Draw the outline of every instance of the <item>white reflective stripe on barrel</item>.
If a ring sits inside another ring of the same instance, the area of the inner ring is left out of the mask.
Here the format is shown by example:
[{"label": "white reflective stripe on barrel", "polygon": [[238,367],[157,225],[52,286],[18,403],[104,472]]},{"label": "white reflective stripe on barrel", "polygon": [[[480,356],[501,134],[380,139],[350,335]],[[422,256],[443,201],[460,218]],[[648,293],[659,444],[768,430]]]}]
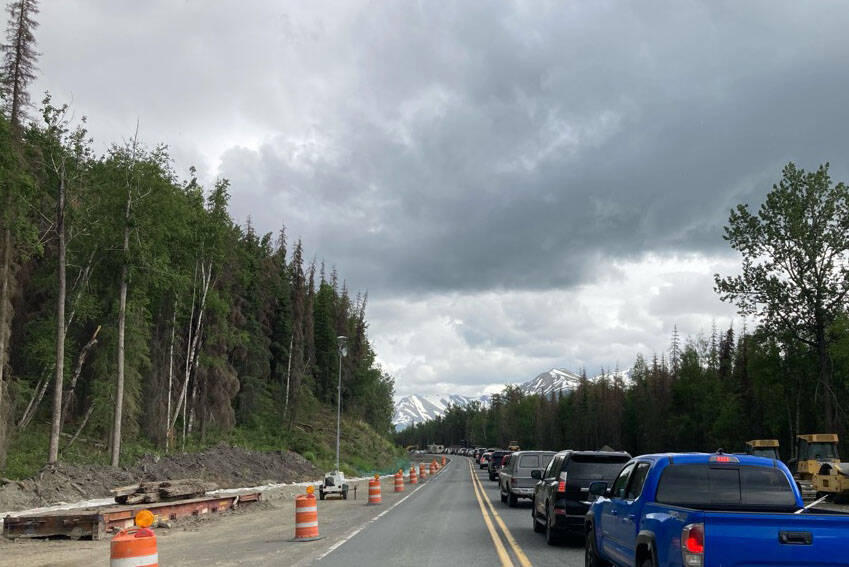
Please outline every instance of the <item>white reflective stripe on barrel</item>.
[{"label": "white reflective stripe on barrel", "polygon": [[144,567],[156,565],[158,564],[158,554],[151,554],[151,555],[123,558],[112,558],[110,562],[110,567]]},{"label": "white reflective stripe on barrel", "polygon": [[317,512],[317,506],[302,507],[298,506],[296,511],[300,513],[305,512]]},{"label": "white reflective stripe on barrel", "polygon": [[296,523],[296,528],[301,528],[318,527],[318,523],[319,522],[316,521],[312,522],[308,522]]}]

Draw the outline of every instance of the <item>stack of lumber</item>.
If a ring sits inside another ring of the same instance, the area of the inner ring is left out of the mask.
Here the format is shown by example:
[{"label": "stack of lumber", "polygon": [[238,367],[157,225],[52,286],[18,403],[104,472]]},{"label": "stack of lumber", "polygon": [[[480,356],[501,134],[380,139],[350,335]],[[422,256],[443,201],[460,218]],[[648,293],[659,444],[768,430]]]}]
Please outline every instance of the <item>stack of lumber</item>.
[{"label": "stack of lumber", "polygon": [[182,479],[178,480],[153,481],[119,487],[109,490],[118,504],[136,504],[197,498],[203,496],[206,492],[218,488],[215,484],[196,479]]}]

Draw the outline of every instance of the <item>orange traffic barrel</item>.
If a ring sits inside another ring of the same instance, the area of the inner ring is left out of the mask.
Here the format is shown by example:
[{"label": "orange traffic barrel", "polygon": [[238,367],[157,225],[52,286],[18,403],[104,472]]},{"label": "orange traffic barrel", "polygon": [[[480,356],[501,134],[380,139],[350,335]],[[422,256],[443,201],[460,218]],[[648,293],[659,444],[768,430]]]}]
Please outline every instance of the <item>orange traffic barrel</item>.
[{"label": "orange traffic barrel", "polygon": [[394,492],[404,492],[404,479],[402,470],[399,469],[394,478]]},{"label": "orange traffic barrel", "polygon": [[419,476],[421,480],[425,480],[427,477],[427,472],[424,463],[420,463],[419,468]]},{"label": "orange traffic barrel", "polygon": [[417,484],[418,482],[418,476],[416,471],[416,467],[413,465],[410,469],[409,480],[410,484]]},{"label": "orange traffic barrel", "polygon": [[442,457],[442,461],[441,463],[443,467],[447,464],[447,460],[445,456]]},{"label": "orange traffic barrel", "polygon": [[312,541],[320,539],[318,525],[317,502],[313,493],[309,493],[304,495],[297,495],[295,503],[295,538],[291,541]]},{"label": "orange traffic barrel", "polygon": [[148,528],[132,527],[118,532],[111,542],[111,552],[110,567],[158,567],[158,557],[156,537],[153,531]]},{"label": "orange traffic barrel", "polygon": [[375,478],[369,480],[369,489],[368,504],[371,505],[382,504],[381,489],[380,481],[378,475],[375,475]]}]

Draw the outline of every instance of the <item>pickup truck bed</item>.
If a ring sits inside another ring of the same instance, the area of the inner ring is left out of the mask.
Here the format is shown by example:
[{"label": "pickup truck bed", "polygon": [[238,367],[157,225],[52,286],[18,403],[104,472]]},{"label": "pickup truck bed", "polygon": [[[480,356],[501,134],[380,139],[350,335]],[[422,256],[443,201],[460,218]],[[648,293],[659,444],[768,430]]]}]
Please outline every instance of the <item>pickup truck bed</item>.
[{"label": "pickup truck bed", "polygon": [[848,535],[849,517],[838,515],[802,514],[762,514],[719,512],[704,513],[705,533],[705,565],[741,566],[796,565],[814,566],[819,565],[849,565]]}]

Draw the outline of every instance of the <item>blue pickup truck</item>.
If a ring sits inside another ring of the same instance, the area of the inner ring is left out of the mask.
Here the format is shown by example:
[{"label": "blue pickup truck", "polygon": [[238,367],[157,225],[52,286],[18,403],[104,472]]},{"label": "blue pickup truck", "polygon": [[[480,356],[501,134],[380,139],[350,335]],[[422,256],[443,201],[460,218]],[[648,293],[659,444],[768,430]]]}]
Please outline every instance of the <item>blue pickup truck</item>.
[{"label": "blue pickup truck", "polygon": [[590,484],[590,495],[597,498],[586,515],[586,566],[689,567],[849,566],[849,515],[804,507],[799,490],[786,466],[778,460],[719,452],[714,454],[698,453],[645,455],[629,460],[609,488],[603,481]]}]

